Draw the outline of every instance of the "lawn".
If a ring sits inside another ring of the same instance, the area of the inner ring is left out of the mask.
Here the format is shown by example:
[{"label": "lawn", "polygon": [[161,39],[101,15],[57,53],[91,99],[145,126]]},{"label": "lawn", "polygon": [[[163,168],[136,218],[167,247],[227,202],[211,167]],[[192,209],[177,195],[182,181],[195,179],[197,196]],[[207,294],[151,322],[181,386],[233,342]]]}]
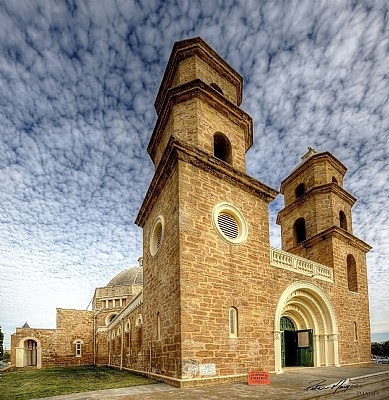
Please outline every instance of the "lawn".
[{"label": "lawn", "polygon": [[0,378],[0,400],[26,400],[37,398],[48,397],[58,395],[97,390],[117,388],[156,383],[155,380],[132,374],[128,372],[105,367],[83,366],[78,367],[53,368],[41,369],[26,369],[3,373]]}]

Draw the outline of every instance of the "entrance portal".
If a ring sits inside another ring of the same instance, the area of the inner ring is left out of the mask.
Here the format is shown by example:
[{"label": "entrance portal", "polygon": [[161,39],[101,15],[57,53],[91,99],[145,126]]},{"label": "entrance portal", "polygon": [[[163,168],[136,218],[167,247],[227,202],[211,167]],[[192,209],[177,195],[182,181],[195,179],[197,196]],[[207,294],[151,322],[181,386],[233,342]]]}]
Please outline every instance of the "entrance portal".
[{"label": "entrance portal", "polygon": [[322,289],[311,282],[301,281],[292,284],[284,290],[280,297],[275,311],[274,332],[275,370],[279,374],[284,366],[327,366],[332,365],[339,366],[338,355],[338,341],[337,324],[334,310],[326,294]]}]

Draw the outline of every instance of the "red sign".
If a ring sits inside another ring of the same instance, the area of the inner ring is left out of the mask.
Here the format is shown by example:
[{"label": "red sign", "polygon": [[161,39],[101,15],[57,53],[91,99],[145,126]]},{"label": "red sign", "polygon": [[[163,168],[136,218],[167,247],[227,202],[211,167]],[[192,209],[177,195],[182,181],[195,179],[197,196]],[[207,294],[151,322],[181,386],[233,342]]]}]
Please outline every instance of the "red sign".
[{"label": "red sign", "polygon": [[248,383],[249,385],[262,384],[270,384],[270,376],[269,372],[263,371],[255,372],[253,371],[249,371],[248,374]]}]

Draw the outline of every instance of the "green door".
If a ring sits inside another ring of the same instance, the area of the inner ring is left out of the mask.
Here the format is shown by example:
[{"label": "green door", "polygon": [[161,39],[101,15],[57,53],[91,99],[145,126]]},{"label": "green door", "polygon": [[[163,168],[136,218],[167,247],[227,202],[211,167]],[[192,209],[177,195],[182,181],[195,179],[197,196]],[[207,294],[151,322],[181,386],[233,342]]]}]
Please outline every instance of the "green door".
[{"label": "green door", "polygon": [[282,367],[296,365],[297,357],[295,333],[295,328],[293,323],[290,319],[286,317],[282,317],[280,321],[280,328],[282,332],[281,341],[281,349],[282,363]]},{"label": "green door", "polygon": [[296,331],[297,345],[297,365],[299,366],[314,367],[313,354],[313,332],[311,328],[306,330],[302,330]]}]

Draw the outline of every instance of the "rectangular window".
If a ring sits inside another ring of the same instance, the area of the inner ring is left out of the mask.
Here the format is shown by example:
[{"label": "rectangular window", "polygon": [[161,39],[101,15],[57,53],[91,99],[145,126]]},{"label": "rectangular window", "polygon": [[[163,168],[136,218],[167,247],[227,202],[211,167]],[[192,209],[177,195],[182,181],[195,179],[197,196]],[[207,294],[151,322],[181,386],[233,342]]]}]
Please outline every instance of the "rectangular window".
[{"label": "rectangular window", "polygon": [[81,342],[76,342],[76,357],[81,357]]},{"label": "rectangular window", "polygon": [[237,337],[238,335],[238,329],[237,310],[234,308],[230,308],[229,311],[229,336],[232,337]]}]

